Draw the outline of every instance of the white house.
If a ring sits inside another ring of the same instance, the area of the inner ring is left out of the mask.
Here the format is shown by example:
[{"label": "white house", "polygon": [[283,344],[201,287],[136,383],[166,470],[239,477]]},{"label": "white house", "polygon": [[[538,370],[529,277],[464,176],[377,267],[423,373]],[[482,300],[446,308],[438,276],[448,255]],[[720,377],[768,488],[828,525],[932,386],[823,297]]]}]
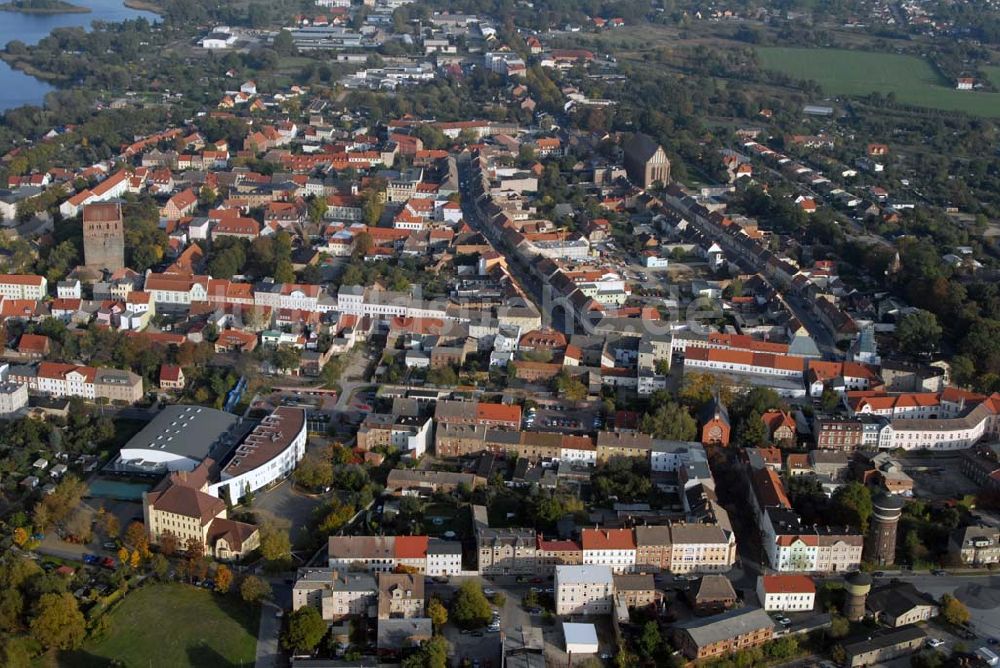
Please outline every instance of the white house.
[{"label": "white house", "polygon": [[765,611],[774,611],[793,612],[810,611],[814,609],[816,588],[812,579],[804,575],[792,574],[758,576],[756,589],[759,601]]}]

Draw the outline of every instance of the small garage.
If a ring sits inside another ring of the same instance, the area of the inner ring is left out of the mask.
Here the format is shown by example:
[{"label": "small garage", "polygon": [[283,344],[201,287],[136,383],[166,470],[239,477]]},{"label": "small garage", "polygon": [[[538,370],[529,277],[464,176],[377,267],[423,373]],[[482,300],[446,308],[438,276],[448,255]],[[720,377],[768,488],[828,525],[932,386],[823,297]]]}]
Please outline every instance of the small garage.
[{"label": "small garage", "polygon": [[563,623],[566,653],[572,656],[591,654],[595,654],[599,651],[599,646],[596,629],[595,625],[583,623]]}]

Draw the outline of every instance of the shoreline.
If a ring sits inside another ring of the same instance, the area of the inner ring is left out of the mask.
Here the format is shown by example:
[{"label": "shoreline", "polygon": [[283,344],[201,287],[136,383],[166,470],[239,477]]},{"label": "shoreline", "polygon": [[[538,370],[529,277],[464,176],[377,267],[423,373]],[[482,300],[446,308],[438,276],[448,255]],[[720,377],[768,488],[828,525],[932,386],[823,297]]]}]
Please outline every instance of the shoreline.
[{"label": "shoreline", "polygon": [[13,69],[19,71],[54,87],[58,87],[58,83],[63,81],[63,77],[39,70],[24,60],[1,51],[0,52],[0,58],[5,62]]},{"label": "shoreline", "polygon": [[0,11],[33,15],[83,14],[92,12],[91,8],[66,3],[65,6],[48,8],[42,8],[20,7],[10,3],[0,4]]},{"label": "shoreline", "polygon": [[141,11],[145,11],[156,14],[158,16],[162,16],[162,7],[154,2],[147,0],[123,0],[123,5],[128,8]]}]

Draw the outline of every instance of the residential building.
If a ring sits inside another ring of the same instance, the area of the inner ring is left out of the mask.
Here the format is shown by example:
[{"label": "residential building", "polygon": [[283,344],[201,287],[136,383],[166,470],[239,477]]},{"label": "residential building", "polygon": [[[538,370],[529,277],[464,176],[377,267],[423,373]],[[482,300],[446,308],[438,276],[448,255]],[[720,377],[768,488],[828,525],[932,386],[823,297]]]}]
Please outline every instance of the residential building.
[{"label": "residential building", "polygon": [[44,276],[25,274],[2,274],[0,278],[0,298],[16,300],[32,300],[36,301],[44,299],[47,294],[47,280]]},{"label": "residential building", "polygon": [[712,615],[721,613],[735,606],[737,601],[737,595],[728,577],[716,574],[711,574],[702,576],[688,587],[686,594],[689,604],[696,615]]},{"label": "residential building", "polygon": [[539,575],[552,575],[556,566],[563,565],[583,565],[583,552],[580,543],[574,540],[545,540],[540,534],[537,540],[536,559],[537,571]]},{"label": "residential building", "polygon": [[26,384],[7,381],[0,383],[0,416],[9,417],[28,405],[28,387]]},{"label": "residential building", "polygon": [[300,568],[292,590],[292,610],[296,611],[305,606],[311,606],[319,611],[324,621],[334,622],[353,617],[366,617],[370,607],[375,605],[379,597],[379,590],[375,577],[368,573],[343,571],[332,568]]},{"label": "residential building", "polygon": [[636,563],[635,570],[639,572],[649,572],[654,573],[669,570],[671,566],[672,548],[671,532],[669,526],[636,526],[635,530],[636,554]]},{"label": "residential building", "polygon": [[733,533],[713,524],[673,524],[670,528],[672,541],[670,571],[675,574],[729,572],[736,561],[736,541]]},{"label": "residential building", "polygon": [[428,540],[425,574],[430,577],[458,575],[463,571],[462,562],[463,552],[461,542],[432,538]]},{"label": "residential building", "polygon": [[768,575],[758,576],[756,590],[759,602],[765,611],[800,612],[813,610],[815,606],[815,599],[816,587],[812,579],[804,575],[783,574],[781,575]]},{"label": "residential building", "polygon": [[407,573],[378,573],[378,608],[377,613],[378,619],[401,618],[418,618],[424,616],[424,576]]},{"label": "residential building", "polygon": [[636,559],[636,545],[633,529],[600,529],[596,528],[581,530],[581,540],[583,561],[583,565],[607,566],[615,573],[629,573],[635,569]]},{"label": "residential building", "polygon": [[949,554],[965,565],[979,567],[986,565],[1000,563],[1000,531],[995,527],[983,525],[976,525],[958,528],[951,533],[949,543]]},{"label": "residential building", "polygon": [[483,575],[533,575],[537,569],[537,538],[534,530],[525,528],[501,528],[477,527],[478,571]]},{"label": "residential building", "polygon": [[391,572],[396,568],[397,564],[395,553],[395,536],[331,536],[328,540],[328,566],[332,569],[347,571],[364,570],[371,573]]},{"label": "residential building", "polygon": [[688,658],[694,660],[707,659],[725,655],[764,644],[772,639],[774,632],[774,622],[761,608],[740,608],[710,617],[688,621],[675,626],[675,642],[677,647]]},{"label": "residential building", "polygon": [[618,603],[623,605],[627,608],[646,608],[653,605],[659,601],[660,597],[657,591],[654,576],[650,574],[617,574],[613,576],[615,597]]},{"label": "residential building", "polygon": [[598,565],[560,565],[555,568],[554,580],[556,615],[600,615],[609,614],[613,611],[614,582],[611,567]]}]

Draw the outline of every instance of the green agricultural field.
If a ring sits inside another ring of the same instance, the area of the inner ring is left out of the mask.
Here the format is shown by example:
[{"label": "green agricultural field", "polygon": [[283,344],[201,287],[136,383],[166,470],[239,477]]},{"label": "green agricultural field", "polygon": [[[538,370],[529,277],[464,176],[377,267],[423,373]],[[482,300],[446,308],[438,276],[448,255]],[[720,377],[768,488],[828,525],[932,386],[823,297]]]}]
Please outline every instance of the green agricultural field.
[{"label": "green agricultural field", "polygon": [[982,68],[990,83],[996,88],[1000,89],[1000,66],[987,66]]},{"label": "green agricultural field", "polygon": [[894,93],[900,103],[950,111],[960,111],[979,116],[1000,117],[1000,93],[955,90],[950,82],[943,80],[926,60],[915,56],[837,49],[821,49],[770,47],[759,47],[757,51],[762,67],[782,72],[798,79],[816,81],[821,85],[824,93],[832,95],[862,95],[874,92]]},{"label": "green agricultural field", "polygon": [[111,630],[100,640],[88,640],[79,651],[61,653],[43,665],[77,668],[104,667],[112,663],[129,668],[171,668],[179,666],[252,666],[255,660],[259,612],[243,604],[235,594],[223,597],[206,590],[180,584],[156,584],[143,587],[127,594],[123,603],[111,613]]}]

